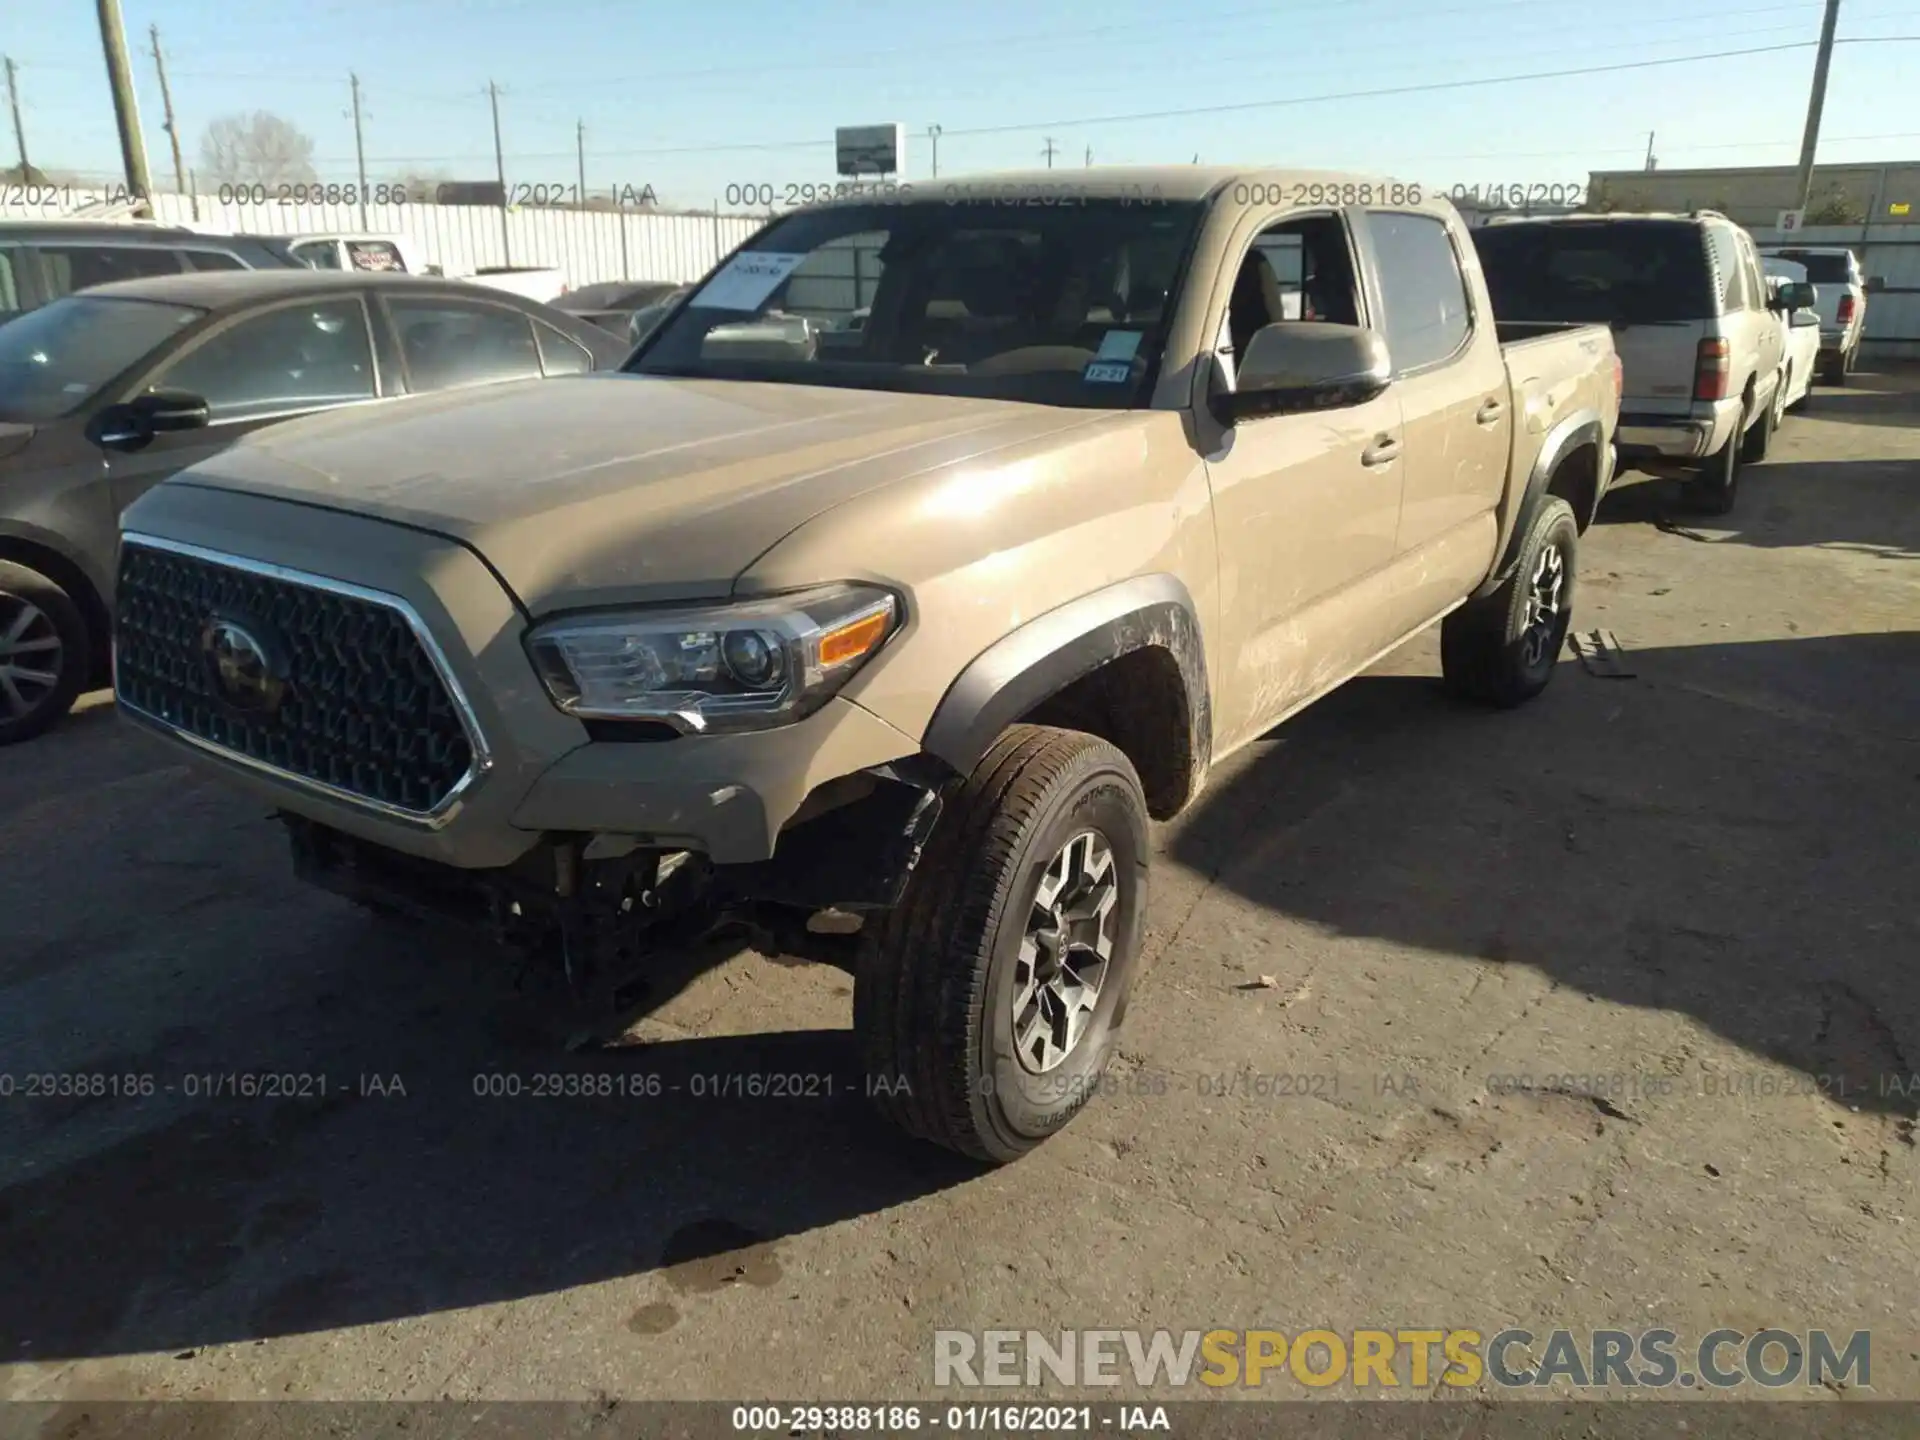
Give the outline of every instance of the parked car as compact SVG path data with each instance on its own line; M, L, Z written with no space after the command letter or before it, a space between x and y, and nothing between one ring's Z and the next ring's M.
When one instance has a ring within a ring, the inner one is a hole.
M669 296L679 294L686 288L670 281L606 281L573 288L557 302L556 306L624 337L628 336L634 313L652 307Z
M31 738L64 714L83 687L106 680L117 512L156 482L271 423L320 410L360 407L365 421L398 397L529 377L576 374L617 365L629 347L595 327L541 305L448 282L397 276L328 274L282 269L207 275L172 274L88 289L0 325L0 745Z
M1806 268L1796 262L1770 257L1763 260L1773 309L1784 328L1785 359L1776 419L1802 408L1811 391L1819 366L1820 326L1817 287L1808 282Z
M1684 479L1689 499L1704 512L1725 513L1734 507L1741 465L1765 458L1771 443L1785 347L1751 236L1718 212L1696 211L1686 215L1614 215L1541 218L1497 217L1472 232L1497 315L1503 320L1589 321L1610 325L1623 364L1625 390L1618 442L1620 466Z
M447 275L443 267L429 262L417 245L405 236L350 232L327 234L305 234L281 237L259 236L251 237L286 251L292 261L316 269L400 273L460 279L543 303L552 303L569 292L564 271L553 267L515 266L488 267Z
M940 199L829 202L770 221L611 375L282 426L155 487L123 517L116 682L122 712L257 794L285 818L301 875L364 900L469 920L560 958L585 995L603 995L635 956L746 916L795 954L836 955L857 972L853 1010L872 1095L908 1131L989 1161L1009 1161L1061 1128L1100 1085L1143 946L1150 817L1173 817L1197 796L1210 767L1435 621L1447 685L1466 698L1511 707L1549 684L1571 618L1578 542L1609 480L1619 372L1606 326L1497 326L1464 224L1445 200L1372 177L1181 168L1073 172L1073 205L1010 207L1000 197L1052 193L1058 175L943 184ZM845 241L879 234L888 259L865 327L846 328ZM1290 320L1266 250L1300 247L1317 320ZM352 666L330 661L338 631L360 636ZM751 347L726 343L748 329L787 334Z
M1853 251L1844 247L1769 247L1765 255L1805 266L1808 278L1820 291L1820 363L1824 382L1842 386L1856 366L1863 333L1870 286Z
M287 268L297 263L279 247L255 237L219 234L136 221L8 221L0 221L0 322L82 289L121 280L207 271Z
M629 342L636 346L646 339L652 332L695 287L689 285L676 288L652 303L634 312L630 318L627 331Z

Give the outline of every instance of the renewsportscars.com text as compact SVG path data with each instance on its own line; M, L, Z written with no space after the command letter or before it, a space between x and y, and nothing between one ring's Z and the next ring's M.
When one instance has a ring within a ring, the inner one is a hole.
M1490 1335L1467 1327L1336 1330L1229 1330L935 1331L933 1379L938 1387L1159 1386L1259 1387L1269 1385L1369 1389L1495 1386L1508 1389L1549 1387L1663 1389L1848 1385L1871 1389L1871 1334L1863 1332L1716 1329L1691 1342L1669 1328L1530 1331L1511 1327Z

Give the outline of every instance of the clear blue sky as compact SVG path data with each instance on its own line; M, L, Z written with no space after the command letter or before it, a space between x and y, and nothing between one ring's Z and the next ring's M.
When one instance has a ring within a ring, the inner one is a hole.
M1136 162L1270 163L1380 171L1439 185L1583 181L1588 169L1637 167L1652 130L1662 167L1791 163L1796 157L1822 7L1818 0L1610 0L1320 0L1189 0L971 0L958 4L825 0L230 0L122 0L155 182L172 180L147 27L159 25L189 167L210 119L267 108L312 136L322 179L354 178L347 74L357 70L364 86L369 179L411 171L490 179L494 168L485 83L498 81L509 181L572 183L576 121L586 123L589 187L653 185L665 203L708 205L728 184L831 180L835 125L903 121L909 129L908 179L928 174L927 126L938 123L941 174L1035 166L1051 136L1058 166ZM36 166L116 177L119 158L94 9L82 0L7 0L0 47L17 61L29 153ZM1920 151L1920 44L1841 44L1833 61L1821 161L1904 159ZM1840 36L1920 36L1920 0L1844 0ZM1709 61L1496 84L1501 77L1800 43L1804 48ZM1486 79L1489 83L1436 92L1319 100L1346 92ZM1139 119L1125 116L1211 107L1256 107Z

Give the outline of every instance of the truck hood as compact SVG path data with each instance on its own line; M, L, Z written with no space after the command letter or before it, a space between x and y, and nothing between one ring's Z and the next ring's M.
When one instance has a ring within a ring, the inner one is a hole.
M344 409L264 429L182 473L171 483L235 489L389 520L463 541L489 562L531 613L625 602L720 596L749 564L807 520L872 488L1100 420L1103 413L1002 401L816 387L607 374L564 380L529 381Z

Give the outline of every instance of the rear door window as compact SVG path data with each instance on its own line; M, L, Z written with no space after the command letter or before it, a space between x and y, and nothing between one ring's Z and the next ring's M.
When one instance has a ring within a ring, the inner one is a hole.
M587 349L549 325L537 323L535 327L538 346L544 372L548 376L586 374L594 368L593 357Z
M1387 343L1396 373L1405 373L1444 361L1462 349L1470 336L1472 320L1463 274L1445 223L1433 217L1412 213L1368 212L1367 227L1378 262Z
M210 250L190 249L183 252L187 268L196 272L229 271L247 268L238 258L227 252Z
M1489 224L1471 232L1489 288L1496 320L1634 324L1706 319L1718 314L1717 297L1700 226L1683 222L1646 221Z
M289 251L298 262L310 268L336 270L342 268L336 244L331 241L316 241L292 246Z
M1780 258L1792 261L1805 267L1809 281L1817 285L1847 285L1853 282L1852 258L1848 255L1822 254L1799 250L1779 250L1772 253Z
M386 303L399 338L411 389L417 392L538 377L544 373L530 319L517 311L503 307L440 298L430 299L389 299Z

